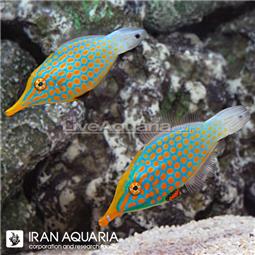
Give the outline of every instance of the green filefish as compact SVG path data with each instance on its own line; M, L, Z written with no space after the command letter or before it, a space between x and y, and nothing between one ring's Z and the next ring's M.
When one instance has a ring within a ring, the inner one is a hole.
M104 215L99 221L99 225L103 227L107 226L113 219L125 213L144 209L162 204L174 200L183 194L198 190L203 186L207 177L214 172L215 168L216 157L215 152L219 146L219 142L225 137L234 133L241 129L250 120L250 115L244 106L234 106L221 111L207 121L201 121L174 126L167 130L158 133L152 132L143 149L138 152L125 172L121 177L117 186L113 200L109 208Z
M25 90L16 103L5 112L6 116L11 116L21 110L34 105L51 104L63 102L72 102L85 93L93 89L99 84L109 71L119 55L134 48L139 45L146 35L145 30L138 28L122 28L104 36L86 36L77 38L67 42L62 45L52 54L38 67L34 70L28 79Z

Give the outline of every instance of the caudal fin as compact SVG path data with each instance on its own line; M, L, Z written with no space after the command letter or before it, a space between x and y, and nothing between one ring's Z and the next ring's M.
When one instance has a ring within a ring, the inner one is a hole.
M221 111L214 116L205 122L213 126L217 124L219 124L221 128L225 131L224 136L230 135L238 131L248 122L250 118L250 114L247 109L243 106L234 106L225 109ZM222 138L224 137L219 137Z

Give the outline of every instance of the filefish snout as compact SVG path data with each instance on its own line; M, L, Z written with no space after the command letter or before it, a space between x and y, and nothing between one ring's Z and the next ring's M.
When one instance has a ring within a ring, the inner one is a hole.
M148 182L148 173L142 171L146 169L144 167L137 169L135 162L140 153L138 154L131 163L127 171L123 174L118 183L114 197L112 202L109 208L102 218L99 220L99 224L102 228L106 226L114 219L120 216L125 213L135 211L142 209L151 207L166 201L165 200L164 197L159 195L159 190L156 186L161 185L166 186L161 181L157 181L150 185ZM154 185L155 187L151 187Z
M125 209L123 205L126 203L126 199L128 195L128 191L127 187L129 179L130 172L132 169L132 162L126 172L122 175L119 181L112 201L108 209L104 215L104 216L100 218L98 222L101 227L105 227L113 220L117 217L120 217L125 211Z
M113 220L117 217L119 217L123 214L122 212L118 212L115 208L111 208L111 206L107 211L104 216L100 218L98 222L100 226L101 227L105 227Z
M33 78L34 74L37 69L30 75L30 76L27 82L26 87L21 96L16 103L5 111L5 115L9 117L12 116L18 112L24 109L29 105L27 104L25 104L25 100L24 100L27 93L31 90L32 84L31 85Z
M24 109L26 107L22 106L21 101L21 99L19 99L16 103L5 111L5 115L9 117L12 116L18 112Z
M47 93L48 88L47 83L47 79L45 78L40 78L37 76L37 72L40 67L38 67L31 75L28 80L26 86L26 87L21 96L15 104L5 111L5 115L9 117L26 108L29 106L34 105L43 104L41 103L46 103L45 99L47 95L44 93ZM41 99L44 98L44 100Z
M106 212L103 217L100 218L98 222L100 226L101 227L105 227L113 220L117 217L120 217L124 212L124 211L122 207L119 207L119 203L123 195L123 190L124 192L123 185L123 180L124 182L123 176L120 180L118 185L113 199L111 203L111 204Z
M111 221L125 213L139 210L142 208L148 208L156 205L165 201L163 196L158 195L157 188L150 190L150 185L147 179L147 173L136 174L135 176L128 176L124 173L119 182L117 186L116 192L112 202L109 208L102 218L99 221L99 225L102 227L106 227ZM159 183L161 185L167 185L158 181L155 185Z

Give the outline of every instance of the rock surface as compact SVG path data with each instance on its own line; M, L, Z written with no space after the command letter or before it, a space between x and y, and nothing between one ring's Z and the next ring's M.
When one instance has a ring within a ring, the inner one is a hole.
M182 226L178 226L154 228L152 229L120 241L116 244L103 248L97 252L93 252L89 254L113 255L122 254L139 254L143 255L150 254L172 254L207 255L222 254L226 255L231 254L235 255L246 254L255 254L255 219L251 217L227 216L218 216L220 217L211 218L197 222L193 221Z
M227 255L231 254L236 255L244 254L251 255L255 253L255 219L251 217L227 216L221 216L195 222L193 221L182 226L178 226L154 228L152 229L120 241L116 244L103 248L97 252L92 252L88 254L95 255L99 254L106 255L118 255L139 254L144 255L155 254L160 254L207 255L214 255L216 254Z
M58 47L63 42L71 38L83 35L92 35L95 31L99 34L106 34L112 31L114 28L129 25L138 26L142 24L137 15L131 13L123 19L124 6L126 11L128 11L127 6L125 7L125 1L121 4L114 4L109 1L105 1L101 3L94 1L77 1L65 3L50 1L41 1L37 2L28 0L22 0L24 1L6 2L0 4L1 15L1 19L9 24L13 24L17 20L24 25L23 29L31 41L40 45L44 54L48 55Z
M128 238L119 240L118 243L102 247L97 251L86 252L74 251L67 251L55 252L47 251L36 253L27 253L27 255L31 255L38 254L42 255L47 254L73 254L77 255L81 254L92 255L137 255L135 254L145 255L149 254L154 255L160 254L205 255L213 255L217 254L226 255L239 255L244 254L251 255L255 253L255 219L251 217L228 216L220 216L203 220L197 222L193 221L187 224L180 226L168 226L156 227L141 234L136 233L132 236Z
M14 189L17 193L15 186L19 186L25 173L34 168L37 163L55 151L60 149L70 140L71 136L67 137L65 133L66 124L70 116L80 124L84 117L85 110L82 102L76 102L72 104L53 105L42 107L37 107L23 111L11 118L5 117L2 113L2 130L4 130L2 137L2 180L3 185L2 196L3 201ZM25 86L26 79L35 66L35 62L28 53L20 48L17 44L10 41L3 41L1 46L2 58L1 73L2 95L1 93L3 111L12 105L17 100Z
M54 105L39 107L35 107L21 112L10 118L4 116L3 111L9 107L17 100L21 93L27 78L30 73L35 67L35 62L29 53L20 48L16 43L8 40L3 40L1 46L1 56L2 60L1 71L1 80L2 90L1 97L2 101L1 124L2 131L1 142L1 178L2 215L2 230L4 234L7 229L17 229L30 230L34 228L43 229L43 225L38 215L35 204L28 200L32 190L36 185L36 180L24 178L37 166L39 162L65 147L72 137L72 134L67 135L66 130L68 122L71 118L78 123L82 124L84 120L85 110L83 102L75 102L71 104Z
M195 23L200 22L203 18L205 16L211 13L220 7L230 7L233 5L237 5L241 4L237 2L219 1L203 1L205 2L197 1L192 1L191 3L187 1L148 1L145 11L144 26L150 31L158 33L165 33L173 31L181 27Z
M182 31L182 27L201 19L209 12L196 12L201 6L178 8L187 19L169 19L171 32L150 35L139 47L119 57L118 61L104 82L88 95L74 103L35 107L21 112L11 118L2 117L2 167L3 171L2 212L3 218L8 219L1 230L13 228L28 229L66 231L80 230L87 231L98 231L98 218L103 215L112 199L118 179L142 144L131 127L146 122L152 121L163 112L171 112L181 118L186 112L198 112L202 119L206 119L226 107L243 103L251 113L251 120L240 132L227 138L225 149L218 158L218 169L214 176L204 186L202 191L177 202L126 215L110 224L108 230L117 232L118 236L124 238L135 232L141 232L156 226L182 224L194 219L201 219L223 214L254 215L255 202L253 193L255 160L254 156L255 124L255 72L254 9L247 10L215 27L215 31L209 34L205 27L201 26L202 32ZM100 5L98 1L83 1L63 3L55 2L41 2L24 1L6 2L0 4L3 28L11 28L23 37L13 37L5 31L5 39L2 44L2 59L1 74L3 110L15 102L24 88L27 77L41 59L54 50L60 42L76 33L89 34L105 34L120 26L146 26L148 32L153 31L154 27L161 31L150 20L147 8L154 8L145 2L115 1L106 1ZM100 128L105 127L97 132L88 131L87 124L96 123ZM111 127L117 123L125 128L121 132L112 132ZM40 54L30 49L31 44L42 50ZM221 9L220 3L216 8L209 2L211 11ZM25 37L29 43L28 47L21 43ZM239 10L244 4L238 3L235 10ZM13 204L20 210L18 214L14 209ZM187 15L187 10L192 10L192 14Z

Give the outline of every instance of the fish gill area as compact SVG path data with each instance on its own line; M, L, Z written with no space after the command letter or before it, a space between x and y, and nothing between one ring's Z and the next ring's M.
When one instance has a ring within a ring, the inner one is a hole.
M97 220L106 210L112 199L118 179L142 144L135 132L127 127L153 121L161 113L173 113L180 118L187 113L198 113L204 121L225 107L241 104L247 107L251 114L251 120L242 130L226 139L224 149L218 157L217 172L210 178L201 191L174 203L168 203L161 206L125 215L111 223L107 230L114 231L122 238L126 238L135 233L166 225L181 225L194 220L201 220L216 216L229 214L255 217L255 3L246 1L169 2L161 1L82 1L72 2L24 0L20 1L0 1L1 19L1 98L2 156L1 160L2 174L2 237L7 229L16 229L44 231L100 231ZM94 34L106 34L117 28L127 26L144 27L148 34L147 39L137 48L120 56L105 80L94 90L72 103L38 106L25 110L10 118L2 113L18 99L25 87L26 81L31 72L52 52L63 42L75 36ZM125 132L112 132L112 126L117 123L124 126ZM90 123L96 123L100 130L92 133L87 128Z

